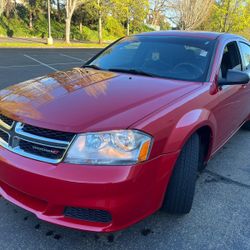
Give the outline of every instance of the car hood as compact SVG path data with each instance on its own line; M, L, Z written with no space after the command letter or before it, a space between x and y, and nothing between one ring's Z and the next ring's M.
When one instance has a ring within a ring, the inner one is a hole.
M110 72L90 69L76 68L69 71L61 71L21 83L2 90L0 92L0 108L1 112L12 119L36 126L64 131L79 132L118 129L127 127L163 106L192 91L200 86L200 84L189 82L178 81L124 74Z

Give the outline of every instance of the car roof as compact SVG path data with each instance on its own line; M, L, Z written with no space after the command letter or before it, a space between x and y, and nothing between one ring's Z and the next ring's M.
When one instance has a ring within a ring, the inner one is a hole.
M234 34L224 33L215 32L197 31L181 31L173 30L169 30L167 31L159 31L147 32L139 34L137 35L140 36L170 36L183 37L206 38L212 40L218 39L219 38L223 39L228 38L241 38L245 40L247 40L244 38Z

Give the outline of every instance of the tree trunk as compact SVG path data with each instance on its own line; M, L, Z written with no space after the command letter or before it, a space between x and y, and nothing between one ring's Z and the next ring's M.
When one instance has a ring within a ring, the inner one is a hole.
M82 21L83 23L82 17L80 18L79 29L80 33L82 33L83 29Z
M3 1L0 0L0 17L3 13L4 9L3 5Z
M57 0L57 11L60 12L60 0Z
M98 24L98 32L99 44L102 44L103 43L102 30L102 19L101 15L99 15Z
M127 23L126 31L127 30L126 32L128 37L130 34L130 20L128 18Z
M228 1L226 12L225 16L224 17L224 21L223 25L222 32L226 32L226 28L229 15L230 8L231 2L232 1Z
M33 29L33 14L31 9L29 12L29 29Z
M57 18L60 22L61 19L61 15L62 17L61 13L62 15L60 5L60 0L57 0Z
M82 22L80 22L79 25L79 30L81 34L83 30Z
M66 27L65 28L65 40L68 45L70 42L70 37L71 23L71 17L67 17L69 18L66 18L65 23Z
M10 15L10 11L8 7L5 11L5 14L8 19Z

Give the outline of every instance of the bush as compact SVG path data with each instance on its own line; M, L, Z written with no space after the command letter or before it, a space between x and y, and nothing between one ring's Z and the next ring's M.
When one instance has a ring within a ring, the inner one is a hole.
M24 21L16 17L10 18L8 19L4 16L2 16L0 20L0 24L1 28L0 29L1 35L6 35L10 37L14 36L19 37L29 37L31 36L30 31Z
M34 21L33 26L33 30L31 31L32 35L32 36L36 37L43 38L48 36L47 21L43 15L39 15L37 19Z
M82 34L82 38L85 40L94 42L98 41L98 31L94 30L92 30L89 28L85 26L83 28Z
M124 28L119 21L111 16L107 17L107 18L105 26L105 29L109 35L113 36L114 37L121 37L125 35L125 30Z
M6 30L1 26L1 22L0 25L0 37L5 37L6 35Z
M145 32L149 32L154 31L154 29L149 27L150 26L148 26L144 24L142 25L138 28L137 29L135 33L138 32L136 33Z

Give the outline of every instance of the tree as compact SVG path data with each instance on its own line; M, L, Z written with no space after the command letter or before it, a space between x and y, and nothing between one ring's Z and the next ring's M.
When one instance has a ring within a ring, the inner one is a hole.
M182 30L193 30L200 26L209 16L210 12L213 2L213 0L167 0L168 2L167 7L168 5L169 13L170 13L168 17L172 23L174 23L177 27L178 28Z
M11 0L0 0L0 17L4 12L7 18L8 17L9 17L11 12L15 10L15 2Z
M248 0L217 0L214 4L212 14L205 26L208 30L209 29L222 32L238 32L243 30L247 27L249 26L250 16L249 18L250 6L250 1Z
M92 11L89 12L93 12L89 15L92 15L95 20L97 21L98 35L98 39L100 44L104 43L103 42L103 22L105 18L107 15L112 13L112 0L95 0L91 2L86 6Z
M46 9L46 7L44 1L45 0L25 0L23 2L25 6L28 11L29 19L29 28L32 29L33 29L33 20L37 18L37 14L42 11Z
M133 23L133 26L140 26L143 22L147 15L149 10L149 1L147 0L136 1L134 0L113 0L113 2L115 6L116 14L116 18L121 22L126 24L127 35L129 36L131 27L131 23Z
M76 10L72 18L72 22L79 25L79 30L81 34L83 30L83 21L85 14L86 16L85 10L85 6L86 4L85 3L83 4L78 8Z
M63 3L65 1L61 0L51 0L52 7L55 12L57 19L57 21L61 21L63 17L62 17L63 15L62 10L63 6L64 8Z
M0 0L0 16L3 14L5 6L5 0Z
M83 0L66 0L65 9L66 14L65 21L65 39L66 43L70 44L70 40L71 24L71 20L75 10L85 1Z
M37 1L35 0L28 0L27 8L29 12L29 28L32 29L33 29L33 20L34 14L38 6L37 5Z
M166 15L165 14L168 8L168 1L164 0L150 0L150 10L149 19L149 23L154 26L160 26L160 22L162 21L162 17Z

